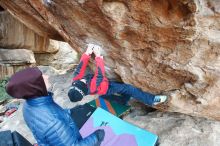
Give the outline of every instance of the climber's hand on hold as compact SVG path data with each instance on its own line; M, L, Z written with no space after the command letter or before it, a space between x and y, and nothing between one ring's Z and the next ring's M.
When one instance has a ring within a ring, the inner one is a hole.
M88 55L91 55L93 53L93 49L95 45L90 43L91 44L87 44L87 49L85 53Z
M96 57L101 57L101 52L102 48L100 46L96 45L94 45L93 51Z

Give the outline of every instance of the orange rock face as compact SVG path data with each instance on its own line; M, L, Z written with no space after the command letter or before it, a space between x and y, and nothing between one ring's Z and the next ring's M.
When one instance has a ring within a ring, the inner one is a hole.
M119 0L117 1L103 0L17 0L11 1L5 0L1 0L0 4L11 13L29 27L42 35L46 35L52 38L59 38L60 34L68 43L78 51L82 53L86 43L96 43L103 46L107 72L110 77L120 77L122 81L132 84L146 91L158 94L166 94L170 96L170 100L165 110L201 116L220 120L220 74L219 40L220 38L220 2L216 0L213 1L209 0L141 0Z

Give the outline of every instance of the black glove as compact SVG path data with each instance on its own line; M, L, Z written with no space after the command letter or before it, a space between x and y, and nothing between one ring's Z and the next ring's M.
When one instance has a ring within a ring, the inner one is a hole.
M96 135L99 142L103 141L104 140L105 132L103 129L98 129L100 130L97 130L94 132Z

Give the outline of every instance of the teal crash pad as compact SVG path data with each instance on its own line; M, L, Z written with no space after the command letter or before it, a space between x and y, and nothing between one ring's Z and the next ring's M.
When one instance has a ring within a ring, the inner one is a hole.
M97 108L80 130L80 132L83 138L87 137L89 135L98 129L104 129L105 131L105 136L104 140L101 144L101 146L155 146L157 142L158 136L146 130L140 128L129 123L124 121L110 113L100 108Z

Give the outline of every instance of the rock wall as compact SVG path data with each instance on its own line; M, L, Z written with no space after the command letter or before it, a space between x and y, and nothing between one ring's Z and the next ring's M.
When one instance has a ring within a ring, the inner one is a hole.
M0 68L0 79L6 76L10 76L21 69L31 66L38 65L51 65L59 69L65 69L73 67L76 61L77 57L76 56L74 61L74 55L77 56L77 54L67 43L51 39L46 36L41 36L36 33L18 20L13 17L9 12L5 10L1 6L0 11ZM36 63L35 57L39 58Z
M59 51L55 53L45 54L39 54L41 53L35 54L36 64L38 66L49 66L53 67L58 70L66 71L72 69L76 67L79 61L79 57L78 54L68 43L64 42L58 41L59 47Z
M37 34L22 23L16 19L8 12L2 8L0 10L0 49L0 79L6 76L9 76L19 70L35 64L36 63L34 55L34 53L53 53L58 51L59 47L59 42L50 39L46 36L41 36Z
M10 14L6 11L2 11L1 13L0 11L0 47L4 48L13 49L18 49L25 48L33 51L36 53L54 52L58 51L58 45L56 42L56 41L51 40L47 37L44 37L40 36L16 19Z
M9 76L13 74L17 71L26 67L34 65L36 63L35 59L34 54L32 51L24 49L0 49L0 79L5 78L3 77Z
M37 11L34 10L32 6L26 3L24 3L24 0L18 0L8 1L8 0L6 1L1 3L3 9L0 10L6 10L6 6L8 9L12 9L11 14L17 18L27 26L33 30L39 35L44 36L49 36L49 37L54 39L63 40L62 38L55 29L51 28L43 18L39 15ZM6 2L8 3L5 3ZM26 21L23 21L24 20Z
M146 91L158 94L166 94L170 96L169 102L166 106L156 107L165 110L178 112L220 120L220 73L219 41L220 35L220 1L216 0L135 0L130 1L126 0L74 0L17 0L11 1L5 0L1 0L0 5L28 25L32 29L37 28L37 33L47 28L47 33L54 38L56 31L74 48L79 52L83 52L83 48L85 44L91 42L99 44L103 46L107 73L114 77L120 77L122 81L132 84ZM36 24L40 24L39 23L45 27L42 28ZM33 19L38 21L33 24ZM37 15L30 15L34 12ZM25 5L29 9L24 9ZM16 10L21 8L21 12Z

